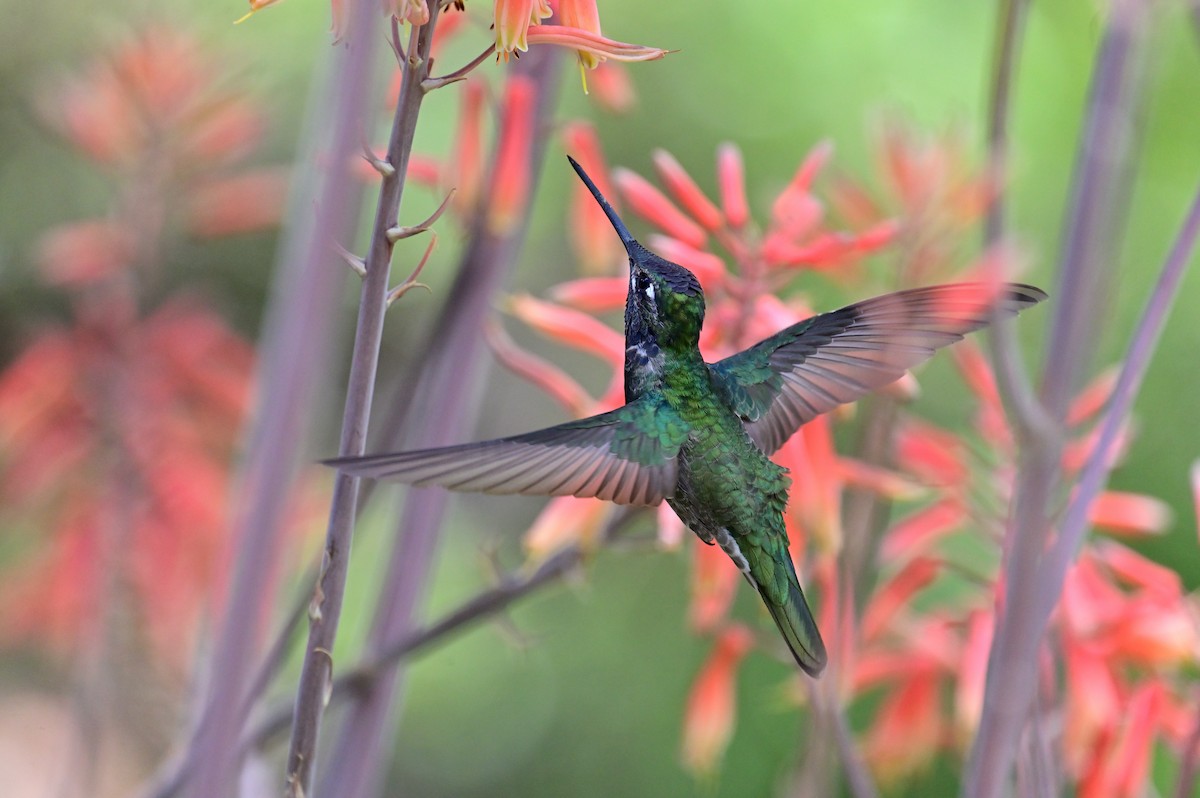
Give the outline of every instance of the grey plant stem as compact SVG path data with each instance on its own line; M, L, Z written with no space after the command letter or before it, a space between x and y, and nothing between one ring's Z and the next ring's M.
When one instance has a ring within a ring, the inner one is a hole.
M1008 130L1018 51L1024 30L1028 0L1002 0L998 5L998 17L993 59L987 130L987 143L989 178L995 183L995 194L985 213L983 244L985 250L991 250L1002 244L1006 235L1009 147ZM988 337L999 391L1007 406L1021 441L1048 433L1050 423L1031 385L1026 368L1021 361L1014 320L996 317L991 324Z
M1043 406L1054 432L1030 437L1022 452L1005 543L1002 571L1004 601L997 611L996 631L990 652L980 724L970 752L961 794L973 798L999 798L1004 792L1014 761L1020 733L1030 718L1030 708L1037 684L1036 667L1044 626L1037 597L1044 572L1042 566L1052 523L1052 504L1063 485L1061 462L1067 406L1095 350L1095 326L1102 312L1098 305L1113 265L1120 192L1129 190L1120 178L1131 131L1134 87L1131 75L1148 14L1145 2L1117 0L1110 10L1106 31L1097 55L1086 119L1083 127L1056 291L1041 393Z
M404 441L406 447L419 448L449 444L461 439L474 392L477 366L484 349L483 327L493 296L514 264L524 242L528 221L528 209L510 230L492 231L486 224L486 208L481 208L442 315L423 352L418 385L406 417L409 434ZM373 656L387 643L413 630L433 566L446 499L445 491L434 489L410 489L396 526L395 542L367 642ZM386 770L387 758L382 755L395 728L396 696L401 693L406 671L391 664L348 708L328 774L322 782L323 791L340 796L365 796L378 787ZM535 48L510 67L511 74L529 77L537 88L529 156L530 197L535 195L546 145L546 135L555 101L559 57L554 48ZM499 140L495 149L499 153L505 143ZM491 197L490 186L481 195Z
M259 622L266 619L273 581L266 577L276 569L287 499L310 421L315 393L323 383L338 295L346 274L332 265L333 246L357 211L358 186L347 170L332 169L312 178L312 185L293 202L276 267L276 275L259 353L258 401L247 431L246 457L238 474L237 509L231 539L236 547L236 562L202 701L193 739L181 758L197 776L190 794L205 798L229 795L238 763L236 742L245 722L246 703L236 699L246 694L247 676L260 646ZM377 13L369 2L352 3L352 27L346 43L333 58L331 88L326 87L320 132L314 136L331 164L348 163L357 147L363 119L368 109L369 77L377 43L370 30Z
M428 24L413 28L402 73L401 86L385 161L393 168L382 177L369 247L364 260L365 274L362 285L339 449L340 456L363 454L381 343L393 245L386 234L397 222L418 115L425 93L421 82L428 76L429 54L441 4L432 3ZM358 480L340 473L336 474L322 565L309 609L309 637L304 653L286 769L286 791L291 796L311 796L321 721L333 667L332 652L341 613L357 505ZM374 5L365 0L352 4L356 9ZM374 26L367 24L363 35L370 36Z
M1125 420L1130 412L1168 317L1200 232L1200 186L1198 186L1184 222L1167 258L1135 331L1103 419L1099 438L1077 482L1077 486L1061 522L1059 532L1043 564L1039 581L1038 608L1043 627L1058 601L1066 573L1089 527L1088 514L1091 504L1105 485L1112 468L1111 453Z

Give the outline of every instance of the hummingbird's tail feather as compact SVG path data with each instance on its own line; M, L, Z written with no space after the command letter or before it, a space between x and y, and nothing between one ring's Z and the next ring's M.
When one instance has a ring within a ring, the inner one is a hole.
M758 587L760 595L798 664L809 676L818 677L827 663L827 653L818 627L796 578L792 576L785 602L779 604L762 586Z

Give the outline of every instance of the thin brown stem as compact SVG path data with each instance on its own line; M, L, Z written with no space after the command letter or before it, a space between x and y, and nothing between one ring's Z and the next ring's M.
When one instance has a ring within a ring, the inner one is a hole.
M427 77L428 60L439 9L435 3L426 26L413 26L386 158L396 172L382 178L370 243L365 260L366 275L362 285L339 451L340 456L360 455L364 452L385 314L393 246L386 233L397 222L419 110L425 95L420 83ZM357 505L358 480L339 472L336 477L322 567L309 609L309 638L305 649L286 769L286 790L293 796L313 796L312 786L320 727L332 670L331 656L341 613Z
M428 78L424 84L425 91L431 91L462 80L466 79L471 72L495 53L495 44L493 43L479 55L461 68L444 76Z
M476 390L477 363L484 351L482 327L496 291L514 264L524 241L528 215L527 210L512 228L493 231L482 216L476 221L457 277L447 299L440 321L424 347L416 388L405 408L409 430L403 445L422 448L449 444L462 439L464 420L470 418ZM396 539L371 628L369 646L377 650L386 641L402 635L414 626L433 566L446 502L445 491L417 489L408 491L403 512L397 518ZM404 669L392 667L349 709L325 782L344 796L368 795L381 779L387 760L382 754L394 729L395 697L404 685ZM514 66L514 79L531 80L536 87L533 130L541 130L553 112L558 58L552 48L538 48ZM536 136L530 143L530 186L536 186L546 145L546 137ZM504 141L497 143L497 152L503 149Z

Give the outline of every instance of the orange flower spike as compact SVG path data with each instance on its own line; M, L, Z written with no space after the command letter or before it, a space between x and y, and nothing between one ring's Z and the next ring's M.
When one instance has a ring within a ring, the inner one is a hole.
M498 55L506 60L509 54L516 50L524 52L528 50L528 32L531 26L552 15L553 10L547 0L494 0L494 26L496 38L496 48Z
M624 340L622 335L593 317L583 313L536 299L528 295L518 295L511 298L508 304L509 310L524 322L548 337L558 342L592 354L615 366L623 366L625 350Z
M697 249L702 248L707 240L707 235L703 229L683 213L662 193L638 174L626 169L617 169L614 174L614 178L623 195L638 214L658 226L672 237Z
M747 629L739 625L733 625L725 630L718 639L711 655L698 674L690 692L684 717L681 753L682 763L695 776L710 776L715 773L732 737L737 712L736 679L738 666L753 644L753 637Z
M535 520L525 535L523 545L531 565L536 566L563 549L577 544L585 551L593 551L600 542L600 536L614 505L596 499L563 496L551 499Z
M745 177L743 159L739 148L734 143L724 143L719 147L717 162L717 177L725 220L732 229L741 229L749 220L749 210L746 196Z
M705 195L679 162L667 150L657 149L652 154L653 163L661 179L674 197L701 226L710 231L718 230L722 225L724 220L720 211L712 201Z
M878 638L891 626L896 617L909 603L914 595L933 581L940 570L940 562L930 557L921 556L913 559L892 576L885 585L876 591L864 613L861 627L862 637L865 642L870 642Z
M471 218L477 209L484 171L483 118L486 88L482 80L468 79L462 83L458 118L452 152L447 163L445 189L455 191L452 203L454 209L462 218Z
M509 77L503 101L495 167L491 179L490 195L487 206L487 227L494 234L502 234L512 230L526 212L531 180L530 152L533 139L533 117L537 88L529 78L514 75Z
M706 544L698 538L694 539L691 587L691 601L689 607L689 625L693 632L700 634L709 633L725 620L736 593L740 574L718 546Z
M597 204L586 187L579 180L572 180L569 219L570 242L574 253L585 274L597 274L610 273L624 262L625 251L601 207ZM563 139L566 150L580 163L606 197L617 197L608 179L608 171L599 141L594 129L590 124L582 122L570 122L563 128ZM622 288L627 288L627 279L622 278Z

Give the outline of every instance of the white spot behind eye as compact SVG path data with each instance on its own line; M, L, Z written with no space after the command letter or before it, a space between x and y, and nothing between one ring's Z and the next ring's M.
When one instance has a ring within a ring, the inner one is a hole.
M645 289L645 294L652 302L655 301L655 291L653 283L648 283Z

